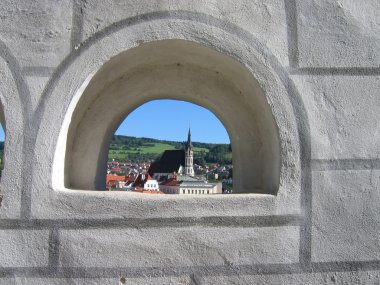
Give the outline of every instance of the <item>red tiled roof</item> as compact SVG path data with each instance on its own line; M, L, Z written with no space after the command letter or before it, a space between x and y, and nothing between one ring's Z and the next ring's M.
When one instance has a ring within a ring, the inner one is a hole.
M130 176L126 177L125 181L127 182L131 182L135 181L136 178L133 176Z
M172 178L162 183L161 184L161 185L168 186L175 186L181 183L182 182L175 179L176 178Z
M117 166L118 167L114 167L110 170L113 172L120 172L122 170L121 167Z
M119 176L111 174L107 174L106 179L106 183L109 184L112 180L113 182L118 181L125 181L126 177L124 176Z

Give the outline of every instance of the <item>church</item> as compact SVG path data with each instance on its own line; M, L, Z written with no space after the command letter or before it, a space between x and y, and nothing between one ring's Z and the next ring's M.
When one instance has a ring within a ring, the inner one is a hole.
M195 177L193 163L193 147L191 139L191 132L189 127L188 138L183 149L179 150L166 150L158 162L152 163L148 171L149 175L159 182L159 189L166 194L213 194L222 193L222 183L208 183L204 177Z
M191 140L191 133L189 128L188 134L188 138L186 143L184 149L178 150L166 150L163 154L159 161L152 163L148 171L149 175L150 175L155 179L159 181L163 179L169 179L174 178L174 175L186 175L192 177L194 176L193 157L193 148Z

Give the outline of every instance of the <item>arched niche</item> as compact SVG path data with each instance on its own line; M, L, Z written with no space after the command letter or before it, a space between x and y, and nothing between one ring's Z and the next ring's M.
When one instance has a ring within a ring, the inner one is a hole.
M143 44L114 56L83 84L76 94L77 101L71 104L71 112L66 113L68 125L67 135L63 136L61 143L65 145L63 179L64 187L74 189L92 189L101 190L105 189L105 173L109 142L116 129L126 115L145 102L156 99L173 99L191 102L209 109L220 119L229 134L233 151L234 175L234 193L259 193L276 194L279 188L281 163L280 144L278 128L264 92L257 81L246 67L231 57L201 44L183 40L163 40Z
M3 110L3 106L0 100L0 122L3 128L5 134L6 127L5 122L5 118Z
M0 123L5 135L6 128L5 123L5 119L3 110L3 106L1 102L0 100ZM4 161L5 152L3 149L3 155L0 159L2 159L2 161L0 161L0 180L1 182L1 178L3 169ZM3 198L3 194L1 192L1 188L0 191L0 206L1 208ZM5 144L5 137L4 139L4 146Z
M3 197L0 209L0 218L19 218L21 210L21 193L23 174L23 159L25 154L23 152L23 128L25 109L22 108L22 100L23 96L27 96L26 87L22 77L16 78L19 75L15 59L10 50L5 44L0 41L0 45L2 52L0 59L0 76L2 79L0 86L0 120L5 134L4 149L3 157L4 161L3 170L1 174L0 193Z
M0 100L0 121L1 127L4 133L4 145L3 145L5 148L5 139L6 131L5 118L3 109L3 105ZM3 155L1 159L3 160L1 161L0 162L0 172L2 172L4 164L5 149L3 149ZM2 197L0 195L0 201ZM1 176L0 174L0 178L1 180ZM1 205L1 200L0 203Z

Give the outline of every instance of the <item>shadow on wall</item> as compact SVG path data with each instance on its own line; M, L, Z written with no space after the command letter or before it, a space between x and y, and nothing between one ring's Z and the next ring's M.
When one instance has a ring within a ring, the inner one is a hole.
M246 67L227 55L196 43L183 40L164 40L144 44L115 56L101 67L92 78L82 86L78 92L79 100L65 118L68 125L68 133L60 135L61 145L66 145L65 156L55 161L56 173L64 173L64 177L60 176L55 183L65 188L95 190L104 190L106 182L104 175L106 171L109 144L116 129L123 120L125 116L142 104L155 99L172 99L186 101L205 107L218 117L230 135L234 161L234 193L262 193L275 195L279 189L280 169L280 147L278 129L264 93L259 84Z

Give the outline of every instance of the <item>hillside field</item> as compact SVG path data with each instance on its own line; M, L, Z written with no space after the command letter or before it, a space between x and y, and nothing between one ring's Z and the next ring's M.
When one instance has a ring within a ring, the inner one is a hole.
M115 159L121 161L133 161L154 160L160 157L165 150L183 149L184 144L183 142L165 141L148 138L139 138L115 135L112 140L109 149L109 160ZM232 159L232 153L229 149L229 144L214 144L194 142L193 144L194 148L194 160L201 159L207 162L218 162L216 157L220 155L223 151L222 155L227 161Z

